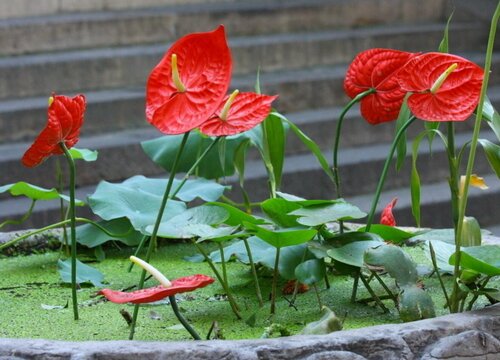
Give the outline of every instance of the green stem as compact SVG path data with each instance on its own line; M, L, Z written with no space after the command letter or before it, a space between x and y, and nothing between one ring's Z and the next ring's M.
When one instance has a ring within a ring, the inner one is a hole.
M364 277L364 276L360 271L359 276L359 277L370 294L375 302L376 302L383 311L384 313L388 313L389 311L382 302L378 296L377 296Z
M460 239L461 237L467 202L470 179L475 161L475 157L481 124L485 96L488 84L491 66L493 49L497 25L500 15L500 2L499 2L494 13L491 24L485 60L484 75L479 101L476 112L476 116L470 149L466 172L463 191L459 201L458 221L456 235L455 239ZM455 242L455 258L453 290L451 296L451 300L453 305L450 309L451 312L457 312L458 308L459 292L459 285L457 281L460 274L460 242Z
M479 296L478 292L483 290L486 286L491 278L491 277L488 276L485 280L479 287L476 291L476 294L474 294L467 307L467 311L471 311L474 303L479 297Z
M351 295L351 303L355 303L356 301L358 286L360 275L361 270L359 268L358 271L354 274L354 278L352 290Z
M279 263L280 251L280 247L276 247L276 254L274 267L273 278L272 286L271 299L271 308L270 312L271 314L275 314L275 304L276 300L277 284L279 273Z
M151 238L147 235L143 235L143 236L135 252L134 251L134 256L138 257L139 254L142 250L145 244ZM129 265L128 270L126 271L131 272L132 269L135 263L133 262L132 261Z
M444 297L445 297L446 307L450 308L450 302L446 288L443 281L440 272L439 274L439 269L437 264L436 255L431 241L429 241L429 248L432 262L434 271L436 274L438 278Z
M321 299L316 283L313 283L313 287L315 292L319 307L320 311L322 310L323 306Z
M77 256L76 227L75 204L75 189L76 169L74 161L69 151L63 141L59 145L63 151L67 160L70 174L69 188L70 200L69 212L70 222L71 251L71 280L72 300L74 319L79 320L78 310L77 291L77 285L76 281L77 273Z
M298 293L298 290L300 283L297 278L295 281L293 294L290 302L292 306L294 304ZM300 263L304 263L305 260L307 255L308 249L309 248L305 247L304 252L302 256L301 261Z
M395 296L389 288L375 271L372 271L373 276L374 276L387 293L393 301L396 307L398 304L397 296Z
M195 340L201 340L201 339L197 332L191 326L183 316L179 310L175 297L175 295L171 295L173 296L169 296L169 298L170 304L174 313L179 321L190 334L193 338Z
M350 109L357 103L365 97L373 93L375 93L375 89L371 88L359 94L350 101L343 109L340 115L337 123L334 143L333 150L333 171L334 179L336 190L337 198L341 198L342 194L340 184L340 177L338 169L338 152L340 141L341 130L345 116Z
M36 199L32 199L29 209L27 211L21 218L17 219L9 219L1 223L0 224L0 229L5 226L8 225L16 225L21 224L28 219L31 215L33 210L36 203Z
M237 318L240 319L242 318L239 312L239 308L233 297L227 284L224 282L222 277L212 261L208 255L199 244L195 240L193 242L208 264L217 278L226 293L228 300L233 311Z
M179 162L190 132L186 132L183 137L172 166L167 184L158 213L152 234L151 235L147 252L144 260L149 263L157 241L157 235L169 197ZM129 339L132 340L134 336L136 323L139 309L139 305L137 303L134 308L131 327L129 335ZM143 289L146 275L146 270L142 270L140 280L138 285L138 289Z
M206 156L209 152L217 143L222 137L216 137L209 145L204 151L197 159L193 165L191 167L186 173L182 179L181 183L179 184L173 193L171 197L172 198L176 196L177 194L182 188L185 183L189 178L189 177L198 167L201 162Z
M387 157L381 174L379 180L374 196L370 211L369 213L365 231L368 233L372 224L377 205L380 197L381 192L383 188L389 167L398 144L399 140L406 130L416 118L415 116L412 116L399 130L396 135L391 146L389 153Z
M452 217L454 229L456 234L457 225L458 221L458 204L459 182L458 166L459 166L458 160L456 156L454 135L455 135L454 125L453 122L447 122L447 151L449 166L449 172L450 176L449 180L449 184L451 196L451 203ZM459 241L456 238L455 241Z
M63 176L60 160L61 159L57 158L55 164L56 179L58 186L59 193L63 193L64 189L64 185ZM64 246L67 255L69 256L68 238L66 226L63 226L63 244L61 247L61 251ZM60 220L62 221L67 219L68 215L67 211L65 211L64 200L60 197Z
M245 246L249 260L253 277L255 283L256 293L258 300L259 304L259 308L263 306L263 300L259 282L258 277L257 271L253 260L253 256L247 238L243 238L243 242Z
M225 261L224 250L221 242L217 242L218 245L221 258L221 264L224 282L229 285L228 281L226 265Z
M67 219L54 224L52 224L47 226L30 232L25 233L25 234L10 241L0 245L0 250L4 250L3 249L13 245L18 242L23 240L31 236L53 229L62 227L67 224L71 222L71 219ZM75 219L76 222L81 222L90 224L98 228L102 231L108 235L113 238L126 236L129 232L122 234L114 234L108 231L100 225L89 219L77 217Z

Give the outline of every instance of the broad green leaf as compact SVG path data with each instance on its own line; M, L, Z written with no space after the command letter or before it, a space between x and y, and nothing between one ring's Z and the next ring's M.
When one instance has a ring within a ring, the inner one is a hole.
M489 98L487 97L486 96L483 105L483 118L487 120L488 125L489 125L496 135L498 140L500 141L500 116L493 106Z
M100 221L97 223L111 233L125 236L119 237L111 237L96 227L90 224L86 224L76 227L76 235L78 243L86 246L92 248L99 246L107 241L116 240L121 242L129 246L135 246L139 244L143 236L138 232L134 230L129 220L125 218L120 218L108 221Z
M384 239L377 234L376 233L359 231L353 231L351 232L345 232L341 234L339 233L325 241L324 244L325 247L336 248L343 246L350 243L362 241L374 241L383 242Z
M297 222L298 216L294 215L289 215L289 213L300 208L300 205L293 202L290 202L284 199L276 198L272 198L265 201L260 205L263 211L271 220L277 224L282 227L296 227L300 225Z
M77 276L76 281L79 284L90 282L96 287L100 287L104 286L102 283L104 276L100 271L77 260L76 267ZM66 261L58 260L57 264L59 273L63 282L67 283L71 283L71 259L64 260Z
M363 259L364 252L368 249L372 247L381 245L381 241L356 241L358 242L353 242L338 248L334 248L327 250L327 254L333 259L341 263L361 268L364 264Z
M291 280L296 278L295 274L295 270L297 266L301 264L304 260L308 258L307 255L309 255L306 244L298 244L300 245L289 246L281 249L278 267L279 274L286 279ZM266 264L263 262L261 263L274 270L274 264L275 258L271 263Z
M251 250L254 263L259 264L264 264L267 266L273 266L276 254L276 248L255 236L252 236L247 239L249 246ZM232 257L236 258L241 262L245 264L249 264L249 258L243 240L235 242L228 246L224 247L224 250L226 261ZM221 259L219 250L215 250L209 255L212 261L219 263Z
M289 213L291 215L298 215L299 217L298 222L303 225L310 226L318 226L332 221L360 219L365 217L366 213L362 212L360 209L353 205L345 202L340 201L330 205L310 207L298 209Z
M98 155L98 151L86 149L71 148L69 151L73 159L76 160L81 159L88 162L92 162L97 160Z
M186 202L190 202L198 198L207 201L216 201L221 197L226 189L230 188L230 186L224 186L212 180L201 178L187 180L181 189L177 193L175 197ZM150 186L157 186L164 191L166 186L166 180L159 180L164 183L161 185L156 182L157 179L150 179L145 181L149 184L149 180L153 180ZM177 189L181 181L176 179L174 180L173 189Z
M243 224L247 229L252 231L256 236L277 248L301 244L306 242L312 239L316 234L316 230L308 229L286 229L270 230L247 222L243 222Z
M341 202L345 202L342 199L332 200L316 199L318 200L309 200L290 194L278 191L277 196L290 202L296 203L302 207L306 207L322 205L328 205L337 203Z
M163 182L163 189L160 187L144 187L143 177L133 177L121 183L114 184L103 181L99 184L93 195L89 196L89 204L95 214L99 215L102 219L109 220L125 217L129 219L135 229L142 232L143 228L156 222L157 215L161 205L166 181ZM186 205L182 202L174 200L169 200L166 207L162 220L165 221L170 218L185 211Z
M370 228L370 232L378 235L382 237L386 241L397 244L401 243L406 240L416 235L414 233L406 232L396 227L380 224L373 224ZM365 227L362 227L356 231L365 231Z
M69 197L63 194L61 194L54 188L48 189L36 186L23 181L18 182L2 186L0 186L0 193L8 192L14 196L24 196L33 200L53 200L61 198L66 201L69 201ZM83 201L76 199L75 202L77 206L82 206L85 204Z
M405 322L415 321L423 319L432 318L436 316L433 302L428 292L425 291L416 285L402 287L399 297L399 312L401 320Z
M425 243L425 252L428 258L431 260L429 242L431 242L435 253L437 265L439 269L445 272L452 274L454 270L453 266L449 265L450 256L454 253L455 249L455 245L450 244L450 243L438 240L432 240Z
M368 267L372 267L384 269L390 276L396 280L399 286L415 285L417 283L418 277L416 266L408 254L399 247L391 245L382 244L379 246L370 248L365 251L364 256L364 262Z
M229 216L228 212L224 209L217 206L203 205L197 207L191 208L161 223L158 232L159 236L167 238L182 238L205 237L217 236L214 232L212 226L220 224L226 220ZM151 233L154 229L154 225L148 225L145 230L147 233Z
M454 229L437 229L433 230L418 234L410 238L413 241L432 241L436 240L448 243L454 245L455 241Z
M228 214L228 218L225 220L225 224L232 226L238 226L243 224L243 222L246 222L254 224L263 224L267 222L263 219L249 214L244 212L237 208L229 204L217 202L210 202L206 205L212 205L220 207L226 210Z
M478 142L482 145L483 149L484 150L488 161L492 169L499 178L500 178L500 146L497 145L485 139L479 139Z
M189 230L194 236L199 238L197 242L209 241L218 242L223 242L237 238L246 237L247 235L242 232L234 232L238 229L235 227L222 227L224 226L217 227L201 224L197 224L190 226Z
M295 269L295 274L297 281L304 284L311 285L320 281L325 278L326 271L326 267L324 261L317 259L312 259L304 262L298 265Z
M399 171L404 163L405 158L406 160L407 146L407 138L405 132L400 138L397 145L396 152L397 150L396 170ZM409 95L407 94L400 109L398 117L396 123L395 133L397 134L401 128L407 123L411 116L411 113L407 105L407 99Z
M226 141L225 162L223 167L219 158L219 152L217 147L212 148L200 164L196 172L198 176L210 179L221 178L225 176L231 176L234 172L233 158L235 149L244 138L239 138ZM169 172L171 171L176 154L182 140L183 135L170 135L142 142L141 144L144 151L154 162ZM189 136L179 163L178 172L185 172L189 170L196 161L198 157L213 141L213 139L206 137L198 132L193 131Z
M281 118L287 122L291 129L308 149L314 154L325 173L330 179L333 183L334 179L333 172L329 164L318 145L304 133L294 124L284 117ZM278 116L282 115L276 114Z
M465 247L461 249L460 264L463 268L471 270L490 276L496 276L500 275L500 245L480 245L482 246ZM449 259L449 263L454 266L455 263L455 254L453 253Z
M263 155L265 163L269 163L272 165L268 168L272 169L274 181L275 181L276 188L280 188L281 184L285 153L286 135L285 129L283 125L282 118L284 116L277 116L278 112L271 112L261 125L263 129L264 141L264 150Z

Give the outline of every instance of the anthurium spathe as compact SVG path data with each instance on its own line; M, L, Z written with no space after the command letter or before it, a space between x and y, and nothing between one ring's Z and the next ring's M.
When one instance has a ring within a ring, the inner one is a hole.
M390 203L386 205L381 214L380 224L385 225L392 226L396 226L396 222L395 218L393 214L393 209L397 202L398 198L394 198Z
M107 289L102 289L99 294L103 295L110 301L116 303L132 303L136 304L147 303L158 301L170 296L185 292L189 292L209 285L214 282L214 279L208 276L200 274L196 274L176 279L171 281L171 286L167 287L160 285L130 292L124 292Z
M412 93L408 99L408 106L412 113L418 118L429 121L464 121L471 115L478 104L483 77L483 70L477 65L466 59L452 54L436 53L426 53L411 59L397 75L399 85L403 91Z
M362 98L360 107L363 118L373 125L394 120L398 117L399 111L404 99L405 93L399 86L396 76L399 71L415 54L407 52L390 49L374 48L359 53L350 64L346 73L344 84L344 89L346 93L351 99L370 89L374 92Z
M146 114L147 120L164 134L181 134L198 127L212 115L219 106L227 91L230 81L232 66L231 54L226 41L224 28L222 25L213 31L186 35L174 43L151 73L147 81L146 98Z
M250 92L241 93L237 90L225 98L213 116L212 116L200 126L200 131L204 134L210 136L223 136L234 135L251 129L262 122L268 115L271 110L271 104L278 96L263 95Z
M84 114L86 106L86 100L83 94L78 95L72 98L62 95L53 94L49 99L48 118L46 126L40 133L31 146L25 153L22 158L23 165L30 167L35 167L52 155L59 155L65 153L59 144L63 143L69 149L78 142L80 130L84 120Z

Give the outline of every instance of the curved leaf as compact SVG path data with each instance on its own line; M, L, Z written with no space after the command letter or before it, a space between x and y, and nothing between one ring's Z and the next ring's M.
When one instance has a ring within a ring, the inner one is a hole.
M480 246L466 247L461 249L460 264L463 268L471 270L490 276L496 276L500 275L500 245L484 245ZM449 259L449 263L454 266L455 263L455 254L453 253Z
M341 263L361 268L364 264L363 257L366 250L372 247L381 245L381 241L356 241L358 242L353 242L338 248L335 248L327 250L327 254L333 259Z
M320 281L325 278L326 271L326 267L324 261L317 259L312 259L304 262L298 265L295 269L295 275L298 281L304 284L311 285Z
M363 218L367 215L357 207L351 204L341 201L336 202L336 203L324 206L317 206L298 209L289 213L289 215L298 215L299 217L297 221L302 225L311 226L318 226L329 222L341 220L350 220Z
M247 229L253 232L256 236L265 241L273 246L278 248L295 245L301 244L306 242L312 239L316 234L316 230L308 229L286 229L270 230L244 221L243 224Z
M74 160L82 159L83 160L87 162L92 162L97 160L98 155L98 151L94 150L85 149L81 149L73 147L74 148L69 149L69 152Z
M263 211L271 220L277 224L282 227L296 227L300 225L297 222L298 216L294 215L289 215L289 213L300 208L300 205L293 202L288 201L284 199L276 198L271 198L261 203L261 207Z
M99 246L108 241L117 240L129 246L135 246L139 244L143 236L138 232L133 230L133 228L129 220L125 218L120 218L108 221L101 221L97 223L113 234L123 234L126 236L120 237L111 237L96 227L90 224L86 224L76 227L76 235L78 243L86 246L92 248Z
M77 260L76 268L77 274L76 283L79 284L88 282L92 283L95 287L101 287L103 286L102 282L104 278L104 276L100 271ZM63 282L67 283L71 283L71 259L64 260L66 261L58 260L57 266L59 273Z
M498 178L500 178L500 146L497 145L485 139L479 139L478 142L482 145L483 149L484 150L488 161L493 171L494 171Z
M370 228L370 232L378 235L382 237L386 241L397 244L401 243L406 240L416 235L416 233L411 233L400 229L396 227L380 224L373 224ZM365 226L356 230L359 231L365 231ZM419 235L423 232L418 232Z
M19 182L6 185L0 187L0 193L8 192L14 196L24 196L33 200L53 200L61 198L62 199L69 202L69 197L63 194L61 194L54 188L48 189L33 185L23 181L19 181ZM85 204L83 201L76 199L76 206L82 206Z

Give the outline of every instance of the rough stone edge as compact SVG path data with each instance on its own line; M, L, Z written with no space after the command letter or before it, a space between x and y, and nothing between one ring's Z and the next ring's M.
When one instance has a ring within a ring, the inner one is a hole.
M213 341L159 342L125 341L106 341L72 342L31 339L0 339L0 359L70 359L74 360L95 359L193 359L320 359L356 359L360 358L389 360L394 359L420 359L425 356L429 359L428 349L433 349L435 344L441 342L444 338L472 331L490 338L495 341L500 340L500 303L477 311L450 315L405 324L383 325L339 332L321 336L296 336L274 339ZM490 352L484 354L484 358L497 355ZM477 348L473 352L477 357Z

